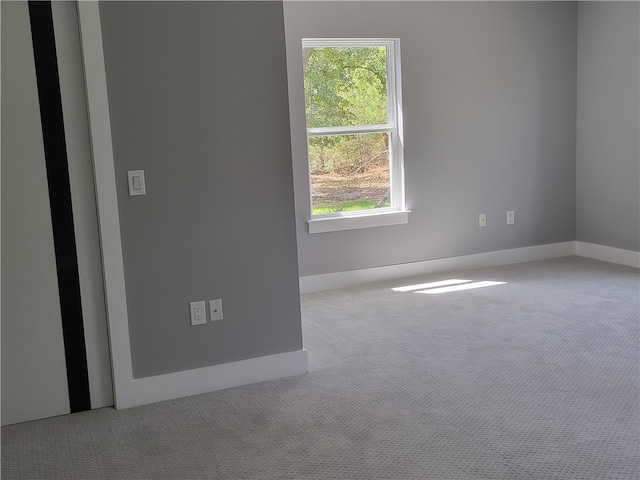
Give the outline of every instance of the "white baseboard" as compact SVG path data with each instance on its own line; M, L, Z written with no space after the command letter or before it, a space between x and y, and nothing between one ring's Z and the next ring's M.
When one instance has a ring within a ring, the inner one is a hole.
M441 272L471 269L533 261L575 255L575 241L566 242L496 251L455 257L438 259L335 273L300 277L300 293L307 293L366 284L374 282Z
M123 393L117 405L118 409L126 408L220 390L265 381L303 374L308 372L308 361L306 349L296 351L255 358L213 366L132 380Z
M629 266L640 269L640 253L601 245L573 241L498 251L395 265L303 277L299 278L301 294L359 285L374 282L441 272L481 268L576 255ZM132 380L122 389L117 408L126 408L265 381L308 373L308 361L306 349L296 351L255 358L219 365Z
M640 268L640 252L636 252L602 245L576 241L575 254L579 256L605 261L637 268Z

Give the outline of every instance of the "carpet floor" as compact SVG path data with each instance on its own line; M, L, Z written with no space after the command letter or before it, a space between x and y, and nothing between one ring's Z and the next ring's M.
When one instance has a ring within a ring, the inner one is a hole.
M119 411L108 408L10 426L2 428L2 480L75 479L443 479L610 479L639 479L639 376L640 277L639 270L571 256L561 259L420 277L302 296L304 343L309 355L309 374ZM434 290L438 285L482 287L443 291Z

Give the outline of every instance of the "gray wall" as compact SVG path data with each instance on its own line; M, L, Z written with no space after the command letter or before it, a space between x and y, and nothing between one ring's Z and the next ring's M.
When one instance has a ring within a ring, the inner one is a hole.
M284 2L290 93L292 146L294 165L296 218L300 275L304 276L565 241L575 240L575 151L577 4L573 3L539 2ZM407 225L309 235L307 229L309 198L303 94L301 43L302 37L400 37L405 130L405 160L407 205L412 211ZM516 211L516 225L506 226L506 210ZM487 213L487 227L478 229L478 213Z
M272 2L103 2L100 6L115 163L134 377L138 378L302 349L295 232L282 3ZM190 326L188 302L223 298L225 320L203 326ZM147 196L127 196L127 169L145 169Z
M2 272L2 346L2 423L6 424L69 413L69 403L55 258L42 134L28 10L27 2L1 2L2 88L1 95L2 113L1 138L2 174L2 250L1 254Z
M577 240L636 251L640 251L640 40L639 34L640 8L639 2L580 2L578 12L577 151Z

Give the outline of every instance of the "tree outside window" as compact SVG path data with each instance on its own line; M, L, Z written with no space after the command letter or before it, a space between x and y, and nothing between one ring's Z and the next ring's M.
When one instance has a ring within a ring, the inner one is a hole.
M312 216L341 214L345 212L359 212L403 208L400 143L397 118L399 93L395 87L394 40L303 40L304 85L312 207Z

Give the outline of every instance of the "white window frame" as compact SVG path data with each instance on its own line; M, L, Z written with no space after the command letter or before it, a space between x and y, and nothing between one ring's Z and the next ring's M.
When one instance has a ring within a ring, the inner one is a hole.
M365 210L318 215L313 215L313 205L311 185L311 173L309 169L309 198L310 204L308 225L310 234L334 231L401 224L408 223L408 212L405 202L404 161L400 55L400 39L374 38L335 38L331 39L303 38L301 48L328 47L386 47L387 93L387 123L378 125L335 127L307 128L307 161L310 166L308 148L310 138L317 136L358 134L367 133L389 133L390 195L391 206Z

